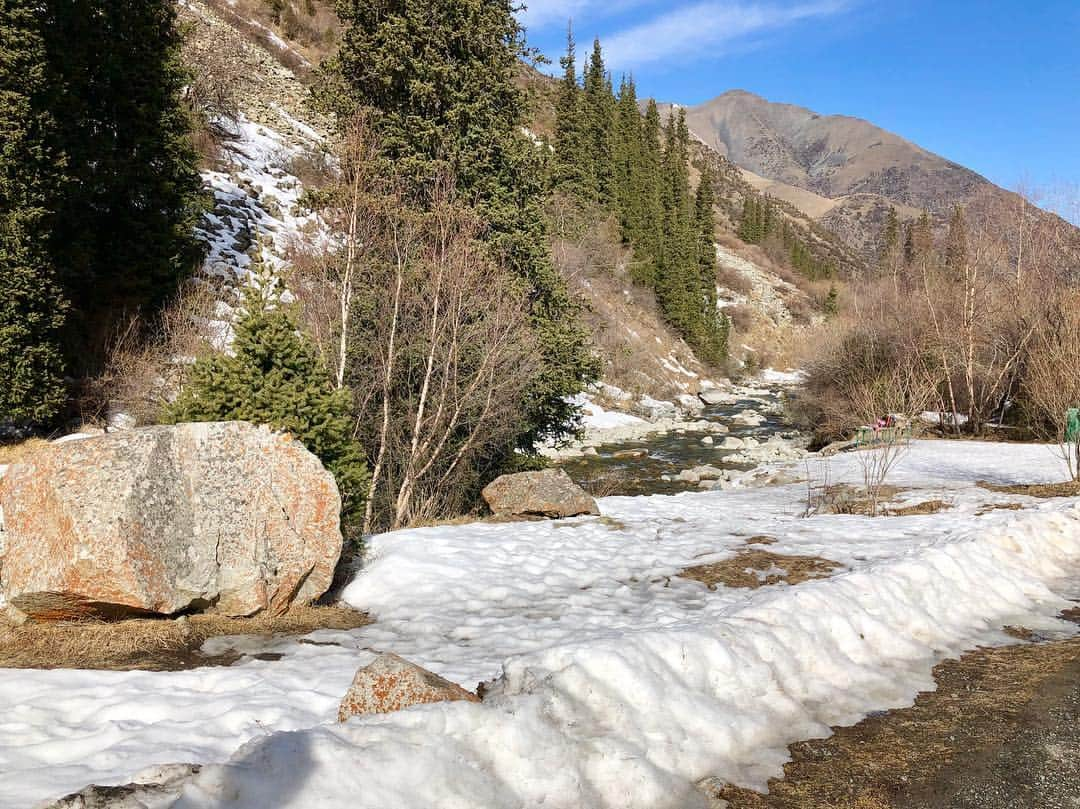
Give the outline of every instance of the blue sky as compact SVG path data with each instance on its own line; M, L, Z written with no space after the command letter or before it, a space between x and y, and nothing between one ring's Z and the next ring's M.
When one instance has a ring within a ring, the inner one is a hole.
M1063 199L1076 200L1080 183L1080 1L998 0L793 0L534 0L522 16L531 43L556 62L564 48L567 19L572 17L580 55L587 55L593 36L600 36L614 73L633 72L641 95L693 105L733 88L747 89L771 100L800 104L821 113L840 113L865 118L1013 189L1023 185L1041 193L1047 206L1061 209ZM1080 210L1063 211L1076 221Z

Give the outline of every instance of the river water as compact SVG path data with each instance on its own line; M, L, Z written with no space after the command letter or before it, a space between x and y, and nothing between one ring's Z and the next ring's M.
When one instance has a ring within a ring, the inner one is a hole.
M726 436L741 438L753 437L762 443L775 434L790 439L798 434L786 418L783 403L788 394L782 391L770 391L748 398L741 398L730 404L707 407L697 418L727 426L729 433L690 430L655 434L644 438L617 444L595 444L598 455L569 458L558 463L573 479L596 496L667 494L699 489L697 484L675 480L665 481L662 476L676 476L680 471L703 465L709 465L722 469L748 471L759 464L753 463L740 463L728 460L739 451L718 448ZM734 418L744 410L754 410L766 419L756 427L741 425ZM613 457L618 453L639 449L647 451L648 457ZM714 438L714 446L706 445L701 440L707 436Z

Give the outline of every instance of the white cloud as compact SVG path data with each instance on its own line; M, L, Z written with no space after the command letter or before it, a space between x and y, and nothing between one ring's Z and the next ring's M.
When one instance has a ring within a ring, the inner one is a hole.
M753 3L735 3L718 0L708 0L681 7L646 22L605 37L603 42L606 59L610 66L626 69L660 61L685 63L712 55L742 39L806 19L835 14L850 6L850 0L820 0L786 5Z

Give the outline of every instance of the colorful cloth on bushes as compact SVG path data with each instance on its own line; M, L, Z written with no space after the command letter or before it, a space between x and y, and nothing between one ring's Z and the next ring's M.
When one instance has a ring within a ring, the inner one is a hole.
M1066 414L1066 426L1065 437L1068 442L1074 442L1080 440L1080 408L1070 408Z

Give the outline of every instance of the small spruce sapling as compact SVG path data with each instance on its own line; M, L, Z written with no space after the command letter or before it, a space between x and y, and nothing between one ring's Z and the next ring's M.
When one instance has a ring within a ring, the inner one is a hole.
M352 435L351 404L349 392L335 389L329 373L311 343L299 332L292 307L282 301L279 280L262 270L244 292L242 315L235 326L235 336L229 353L213 355L194 363L189 381L175 401L167 407L163 421L170 423L194 421L239 420L290 432L325 464L335 477L342 496L345 530L355 526L352 517L362 515L369 474L361 447Z

